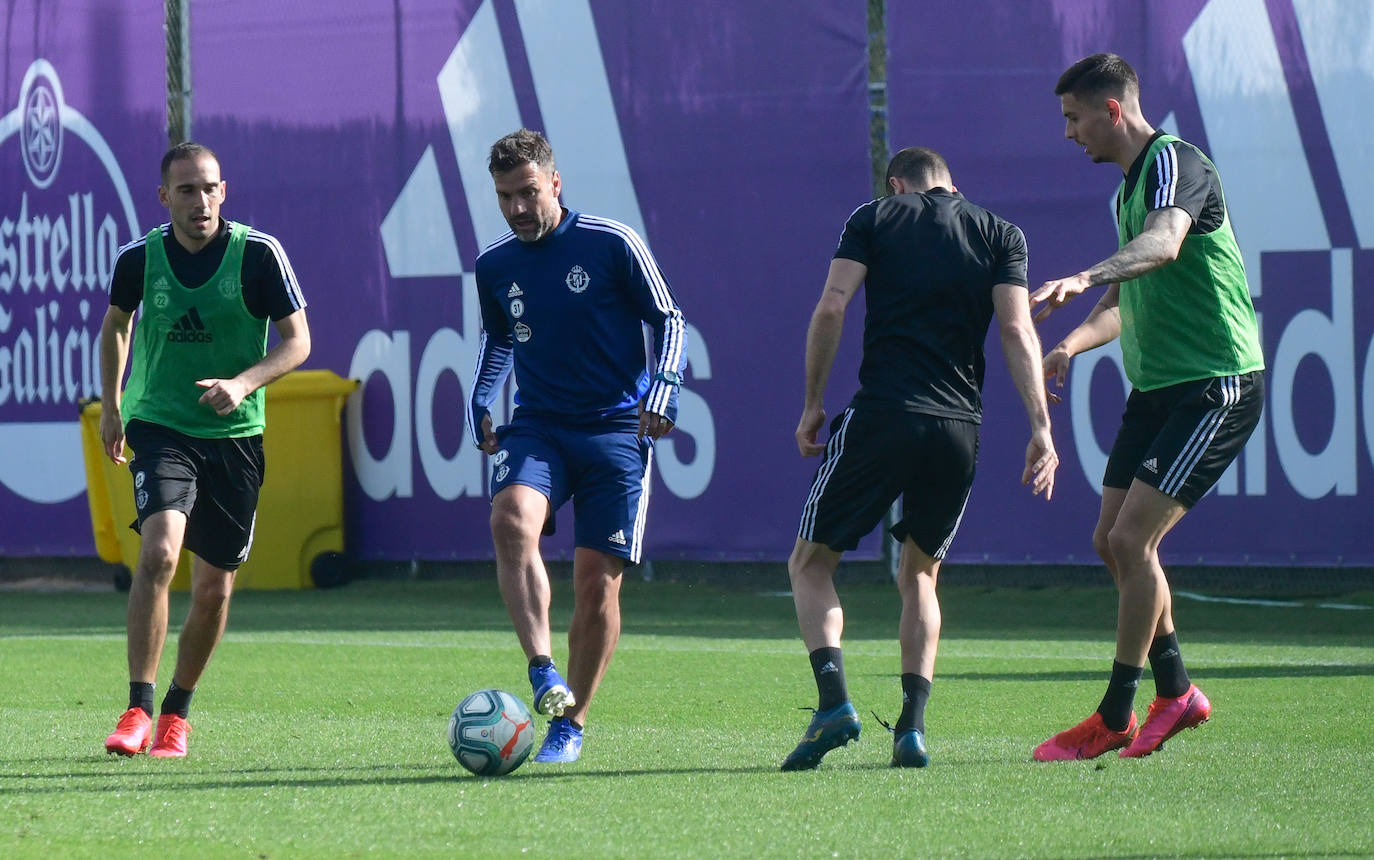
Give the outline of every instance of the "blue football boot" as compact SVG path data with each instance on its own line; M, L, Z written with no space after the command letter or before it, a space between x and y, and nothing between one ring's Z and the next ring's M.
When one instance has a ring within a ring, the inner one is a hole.
M576 704L575 697L552 662L546 665L529 668L529 676L533 691L533 699L536 711L541 714L560 718L567 708L572 707Z
M848 700L827 710L816 710L802 740L780 765L783 771L803 770L816 768L825 754L832 750L859 738L861 726L856 710Z
M930 757L921 731L914 729L895 731L894 736L894 743L891 767L924 768L930 763Z
M559 716L551 721L544 741L534 760L535 762L556 763L570 763L578 760L582 744L583 732L572 725L570 721Z

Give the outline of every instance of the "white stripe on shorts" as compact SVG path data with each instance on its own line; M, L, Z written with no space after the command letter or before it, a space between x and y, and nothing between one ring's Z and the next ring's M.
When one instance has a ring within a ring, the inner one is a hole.
M1160 483L1160 491L1173 498L1178 494L1224 422L1229 412L1240 400L1240 385L1239 376L1232 375L1218 378L1223 394L1223 404L1206 412L1177 458Z
M803 510L801 525L799 531L799 537L809 541L813 540L814 527L818 506L826 485L836 468L838 461L843 454L847 428L855 411L850 408L845 411L838 431L831 436L826 445L826 457L819 470Z
M641 493L632 530L632 534L629 549L631 563L639 563L642 551L642 543L647 517L647 509L650 493L653 452L653 446L649 445L644 472L641 484Z

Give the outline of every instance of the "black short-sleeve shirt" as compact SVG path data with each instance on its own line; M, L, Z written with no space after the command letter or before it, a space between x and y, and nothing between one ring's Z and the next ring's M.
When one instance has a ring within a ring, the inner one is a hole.
M858 208L849 218L834 256L867 265L863 356L859 372L861 388L853 400L856 407L913 411L980 423L985 363L983 346L994 311L991 289L999 283L1027 287L1027 246L1021 229L954 192L936 189L881 198Z
M244 302L249 311L259 319L279 320L307 306L291 266L279 242L270 235L251 228L246 238L241 274ZM227 222L221 219L220 228L214 239L199 252L192 254L178 243L169 224L162 225L164 247L172 270L178 281L188 289L198 288L208 281L219 268L229 244L230 230ZM145 240L141 238L121 248L117 257L110 287L110 303L132 314L142 301L145 280L146 248Z
M1217 171L1194 145L1178 139L1158 152L1148 166L1144 159L1151 146L1148 142L1128 172L1117 202L1118 213L1123 200L1128 199L1138 181L1146 182L1144 200L1149 211L1171 207L1182 208L1194 222L1188 231L1193 234L1207 234L1219 228L1225 220L1226 211L1223 192ZM1151 142L1164 132L1156 131Z

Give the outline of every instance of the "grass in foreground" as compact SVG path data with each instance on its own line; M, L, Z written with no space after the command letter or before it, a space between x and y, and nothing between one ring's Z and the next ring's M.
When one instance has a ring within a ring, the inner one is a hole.
M492 582L360 582L338 591L237 594L227 636L193 703L191 754L185 761L105 756L101 742L125 704L124 596L113 593L0 593L0 661L7 688L0 712L7 733L0 776L0 856L470 856L482 853L592 856L923 856L1032 857L1359 856L1374 852L1374 610L1258 606L1175 602L1186 659L1216 708L1212 721L1148 759L1036 764L1028 759L1035 744L1095 708L1110 664L1116 595L1110 590L1006 590L942 587L945 632L927 724L933 764L922 772L889 769L890 740L869 711L892 720L899 709L895 589L841 585L847 613L846 672L865 725L860 743L831 753L815 772L784 774L776 769L805 726L816 695L787 596L630 579L624 587L624 638L591 713L582 762L567 767L528 763L510 777L482 780L459 768L442 738L449 711L468 691L497 686L530 698L519 650ZM572 592L555 582L555 628L565 632ZM159 699L173 667L170 646L159 679ZM1153 691L1147 675L1136 706L1141 715ZM1372 606L1374 595L1353 595L1343 602ZM184 617L185 595L177 595L172 618Z

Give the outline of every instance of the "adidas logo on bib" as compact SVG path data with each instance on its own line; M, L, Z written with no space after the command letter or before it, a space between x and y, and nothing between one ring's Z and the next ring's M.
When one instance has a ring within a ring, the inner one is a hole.
M208 343L213 341L213 334L207 330L196 308L193 306L173 325L166 335L169 342L192 343Z

